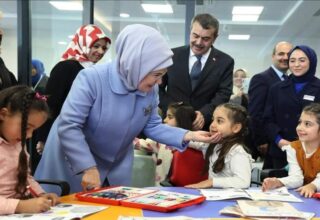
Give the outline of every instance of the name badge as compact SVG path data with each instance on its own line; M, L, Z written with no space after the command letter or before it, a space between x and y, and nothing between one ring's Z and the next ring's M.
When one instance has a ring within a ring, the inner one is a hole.
M303 99L305 100L314 101L315 97L315 96L308 95L304 95Z

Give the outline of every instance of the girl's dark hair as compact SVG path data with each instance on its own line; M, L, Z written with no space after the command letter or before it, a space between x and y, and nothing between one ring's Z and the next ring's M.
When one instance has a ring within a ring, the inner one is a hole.
M225 138L219 143L222 145L218 152L219 153L218 158L214 163L212 168L214 173L218 173L222 171L225 165L224 161L226 156L230 150L235 144L239 144L245 146L245 137L248 133L248 118L246 109L242 106L237 104L231 103L223 103L215 108L225 108L227 111L227 116L229 120L230 120L232 124L241 124L241 130L237 133L231 136ZM206 168L205 166L206 172L209 168L210 161L209 160L214 151L217 144L210 144L206 152L205 158L206 162ZM245 150L249 150L245 148Z
M20 86L15 86L5 89L0 92L0 109L7 108L10 114L16 114L21 113L21 142L22 148L19 157L19 161L17 178L18 180L17 184L15 188L16 193L23 199L26 191L27 182L27 178L29 170L28 161L26 151L26 140L27 132L28 118L30 110L34 110L48 113L49 109L47 104L44 98L39 98L36 94L31 88L27 86L22 85Z
M175 102L177 103L173 103L169 104L168 109L170 109L174 115L177 123L177 127L184 128L182 129L192 130L192 124L196 117L196 114L192 106L188 104L181 102Z
M317 120L318 125L320 125L320 104L318 103L311 103L311 104L306 106L303 108L303 112L304 112L308 114L310 114L310 113L314 115L315 115L315 116Z

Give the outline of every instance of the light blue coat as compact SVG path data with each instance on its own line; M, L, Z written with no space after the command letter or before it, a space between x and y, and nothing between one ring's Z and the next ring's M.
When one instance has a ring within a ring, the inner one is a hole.
M133 159L133 151L132 142L135 137L143 130L146 136L156 141L170 146L174 146L180 150L184 150L183 140L186 130L165 125L161 123L161 119L158 114L158 98L157 85L150 93L134 92L129 92L124 85L119 76L116 69L116 62L106 64L96 65L90 68L82 70L75 80L68 96L64 104L60 115L55 122L52 127L47 140L42 157L35 174L36 179L42 179L49 178L67 180L71 186L71 192L76 192L82 190L81 186L82 172L90 167L97 166L100 173L101 183L107 177L111 185L130 185Z

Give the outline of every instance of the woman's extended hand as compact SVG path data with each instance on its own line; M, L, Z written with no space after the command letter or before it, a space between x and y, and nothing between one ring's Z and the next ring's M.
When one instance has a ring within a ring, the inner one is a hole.
M220 133L211 134L210 132L204 131L188 131L185 135L184 137L184 141L193 141L200 142L213 143L217 143L222 137Z
M86 170L85 170L83 175L81 184L84 191L100 188L101 186L100 175L98 170L96 167L92 167Z

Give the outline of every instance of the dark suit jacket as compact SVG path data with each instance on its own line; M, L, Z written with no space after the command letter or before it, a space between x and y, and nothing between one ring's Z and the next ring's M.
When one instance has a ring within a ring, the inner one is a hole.
M271 144L270 146L269 153L272 157L281 159L286 158L286 154L279 148L275 142L277 136L280 135L284 139L289 141L293 141L298 139L296 132L296 127L301 114L303 108L308 105L314 102L320 103L320 80L316 77L306 84L302 90L298 93L296 93L293 82L289 76L289 80L283 81L272 86L270 89L264 113L264 117L266 124L266 133L268 137Z
M18 83L13 73L8 70L2 58L0 56L0 90L13 86L17 85Z
M162 110L165 113L169 104L173 102L183 101L192 105L195 109L200 111L204 115L206 127L208 127L211 122L212 114L216 106L222 103L228 102L232 93L234 60L228 55L212 47L210 54L202 71L198 83L192 91L191 81L188 64L189 60L190 46L182 46L184 47L173 48L173 64L168 70L167 74L163 77L163 81L159 88L160 103L159 106Z
M50 117L38 130L38 140L44 142L46 141L48 135L50 130L53 123L60 113L61 109L66 98L71 88L72 84L74 80L78 74L83 68L83 67L78 61L74 60L66 60L58 63L54 66L50 74L50 76L47 82L45 90L45 94L48 95L48 105L50 109Z
M250 81L249 89L248 93L249 97L248 111L250 118L250 131L252 138L252 142L256 150L259 145L268 143L267 137L265 132L263 118L263 114L265 107L268 94L270 87L274 84L281 81L280 79L272 67L270 67L263 72L254 75Z

